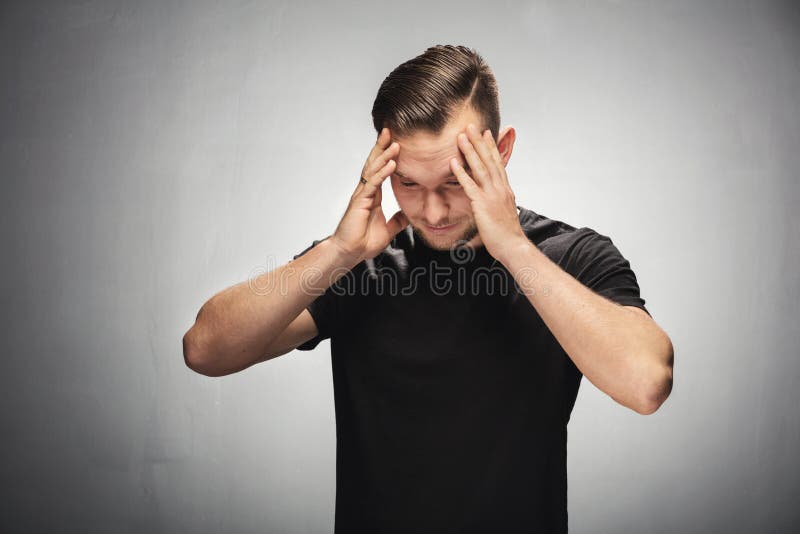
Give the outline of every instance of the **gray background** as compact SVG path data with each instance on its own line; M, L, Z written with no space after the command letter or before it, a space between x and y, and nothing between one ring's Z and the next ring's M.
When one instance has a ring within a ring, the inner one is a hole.
M585 379L569 426L569 511L571 533L788 532L800 524L798 311L800 115L800 9L792 2L396 2L390 3L136 2L3 2L0 8L0 143L2 263L2 531L7 532L333 532L335 431L328 341L309 354L297 351L234 375L210 379L185 368L180 340L206 298L268 266L275 267L336 227L374 138L369 112L379 84L393 67L436 43L467 44L486 57L500 83L502 124L514 124L519 136L507 171L521 206L610 236L635 268L648 308L673 340L676 352L673 396L653 416L641 416L617 404Z

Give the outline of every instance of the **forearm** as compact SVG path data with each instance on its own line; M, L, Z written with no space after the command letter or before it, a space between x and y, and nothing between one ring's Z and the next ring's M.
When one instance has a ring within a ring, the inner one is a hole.
M529 241L521 242L507 261L503 262L553 335L584 376L600 389L620 403L640 413L652 413L668 395L671 384L671 369L672 347L667 335L649 318L615 303L589 289L559 267Z
M190 359L195 366L210 369L217 367L232 368L244 368L257 362L270 344L307 306L333 283L353 267L354 263L340 251L331 240L326 239L298 258L273 270L228 288L216 294L203 305L194 324L184 337L184 353L188 363Z

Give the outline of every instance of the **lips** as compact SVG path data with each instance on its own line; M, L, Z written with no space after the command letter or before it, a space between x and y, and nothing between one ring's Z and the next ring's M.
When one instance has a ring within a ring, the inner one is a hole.
M434 227L426 224L426 227L430 232L439 234L441 233L445 233L450 230L454 228L457 224L452 224L447 226L441 227Z

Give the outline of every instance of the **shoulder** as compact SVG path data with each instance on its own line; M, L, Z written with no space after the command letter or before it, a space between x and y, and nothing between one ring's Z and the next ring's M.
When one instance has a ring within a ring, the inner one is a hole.
M520 224L524 232L531 242L553 261L558 263L573 246L594 231L588 228L578 228L566 222L546 216L520 206Z
M601 233L590 227L576 227L566 222L539 214L524 208L520 208L520 223L526 235L539 249L553 261L563 267L567 267L575 262L582 263L590 262L611 256L621 255L609 236Z

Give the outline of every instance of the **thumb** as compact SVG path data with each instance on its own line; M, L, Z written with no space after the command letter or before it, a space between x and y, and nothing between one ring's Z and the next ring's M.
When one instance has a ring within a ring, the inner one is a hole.
M387 229L390 236L394 236L406 227L409 223L407 216L400 210L395 213L387 223Z

